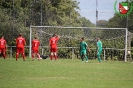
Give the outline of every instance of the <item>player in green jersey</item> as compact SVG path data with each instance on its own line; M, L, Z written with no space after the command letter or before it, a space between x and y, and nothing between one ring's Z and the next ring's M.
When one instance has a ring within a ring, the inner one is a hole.
M100 38L97 38L97 56L99 64L101 61L102 47L102 41L101 43Z
M88 57L86 56L87 52L87 50L90 51L90 50L86 42L85 42L83 37L81 38L80 47L80 55L83 63L84 61L84 57L86 60L87 63L88 61Z

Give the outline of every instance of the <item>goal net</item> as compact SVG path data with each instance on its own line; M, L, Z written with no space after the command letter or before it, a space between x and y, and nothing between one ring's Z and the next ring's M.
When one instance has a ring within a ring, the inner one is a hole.
M37 36L41 43L41 48L40 46L41 52L41 54L45 54L49 55L49 51L48 47L49 39L53 34L56 34L60 36L61 37L58 43L58 48L59 46L58 52L59 58L78 58L79 50L79 46L80 38L83 37L85 38L85 40L88 44L91 49L91 51L89 54L89 58L92 59L96 59L96 39L98 36L101 40L103 44L103 57L104 59L121 58L126 61L127 51L127 44L128 32L126 28L104 28L86 27L70 27L52 26L30 26L30 46L29 53L31 58L31 42L34 36Z

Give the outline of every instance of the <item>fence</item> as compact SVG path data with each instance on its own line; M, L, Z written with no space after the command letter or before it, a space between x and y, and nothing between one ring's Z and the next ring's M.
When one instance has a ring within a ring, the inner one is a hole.
M108 48L103 48L102 59L102 60L106 61L104 60L117 60L124 61L125 54L123 53L125 53L124 49L120 49ZM58 47L58 55L59 59L73 59L71 60L76 59L80 59L79 51L79 47ZM14 46L8 46L7 51L7 58L15 58L15 52L16 54L15 49L16 47ZM96 54L97 52L95 48L91 48L91 51L87 53L88 58L91 60L96 60L97 58ZM49 49L48 46L43 46L41 47L40 48L40 54L43 55L49 55L50 51L49 53ZM29 57L29 46L26 46L25 49L26 53L25 51L27 57ZM127 58L128 62L130 60L132 60L132 56L133 56L132 54L128 55L130 54L127 54ZM127 50L133 52L133 49L129 50Z
M0 21L0 35L5 35L5 39L7 40L7 44L10 45L8 48L9 57L13 57L14 55L15 49L14 44L15 46L15 39L18 35L18 33L22 32L24 37L26 38L28 44L30 43L29 40L30 33L29 29L30 25L39 26L37 25L44 26L80 26L85 27L92 26L96 26L100 28L102 25L102 27L106 27L108 22L109 22L109 19L112 19L116 14L114 10L114 7L117 8L117 12L118 10L119 2L125 1L126 0L117 0L116 6L114 6L116 0L70 0L63 0L66 2L62 4L62 5L56 1L61 1L59 0L13 0L3 0L1 1L0 14L1 14ZM119 23L117 19L113 19L117 22L112 25L118 28L123 27L129 28L128 27L128 19L129 17L122 19L122 25L117 25L117 23ZM128 46L130 50L130 46L132 37L126 41L128 41L127 48ZM106 50L105 54L108 52L112 52L112 49L107 49L106 47L105 52ZM74 2L80 2L77 6L81 9L76 9L75 6L76 3ZM64 9L56 8L56 4L57 2L58 7L63 7ZM62 49L70 50L67 48L58 48L62 50L61 52L63 52L63 50ZM29 51L28 47L25 51ZM42 50L44 52L48 49L44 49L44 51ZM28 54L30 53L26 52L27 55L30 55ZM119 46L116 42L115 45L117 45ZM128 0L126 1L131 1L132 0ZM60 52L59 50L59 56L60 54Z

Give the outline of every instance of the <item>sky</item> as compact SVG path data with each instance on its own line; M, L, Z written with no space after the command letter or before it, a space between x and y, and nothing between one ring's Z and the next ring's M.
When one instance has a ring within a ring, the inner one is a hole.
M96 22L96 20L103 20L108 20L114 16L115 12L114 7L115 6L115 7L117 10L118 12L119 10L118 11L119 6L119 2L127 1L125 0L75 0L78 2L80 2L78 6L79 6L80 10L78 10L78 11L82 17L86 17L88 19L93 23L95 24ZM98 15L97 19L96 18L96 9L97 7ZM116 2L117 1L116 7L115 5L114 5L115 3ZM97 5L96 6L96 1L97 1Z

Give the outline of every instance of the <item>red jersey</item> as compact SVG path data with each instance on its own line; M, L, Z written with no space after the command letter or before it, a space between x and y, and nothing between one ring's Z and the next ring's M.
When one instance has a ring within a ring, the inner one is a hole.
M39 48L40 44L40 41L36 39L35 39L33 40L32 41L32 48Z
M26 43L26 42L25 38L21 37L18 37L16 40L16 47L23 48L24 48L24 47Z
M57 47L57 43L59 39L59 37L52 37L51 39L50 37L49 43L50 47L51 47L54 48L52 47L56 48Z
M0 39L0 48L5 48L6 46L6 40L4 39Z

